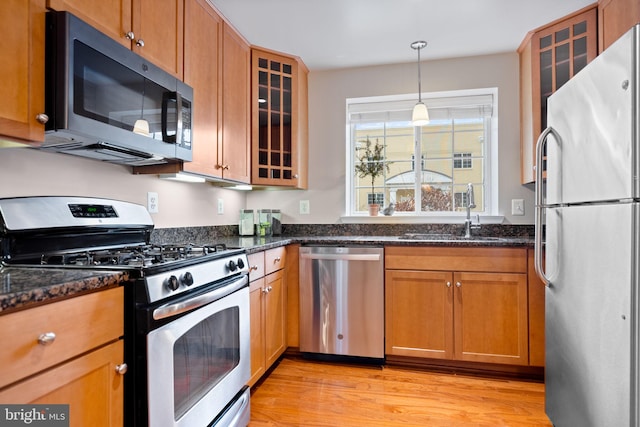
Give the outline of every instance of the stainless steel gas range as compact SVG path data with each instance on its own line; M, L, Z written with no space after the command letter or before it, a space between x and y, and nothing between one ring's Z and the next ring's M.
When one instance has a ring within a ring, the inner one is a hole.
M82 269L109 269L127 271L132 280L125 284L125 360L129 369L125 376L125 425L144 426L246 426L249 421L249 401L250 353L248 263L244 250L228 248L221 244L201 245L182 244L160 245L150 244L153 221L144 206L121 201L97 198L44 196L0 199L0 256L4 265Z

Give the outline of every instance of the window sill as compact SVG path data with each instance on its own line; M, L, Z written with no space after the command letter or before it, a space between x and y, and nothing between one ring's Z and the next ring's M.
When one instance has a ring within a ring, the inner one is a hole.
M382 224L386 223L401 224L462 224L465 220L465 216L455 215L448 216L444 215L440 216L408 216L398 215L386 216L382 215L374 216L365 215L341 216L341 223L348 224L362 224L367 223ZM502 224L504 221L504 216L496 215L495 216L489 215L484 216L480 215L480 224ZM473 222L476 223L477 219L476 215L472 215Z

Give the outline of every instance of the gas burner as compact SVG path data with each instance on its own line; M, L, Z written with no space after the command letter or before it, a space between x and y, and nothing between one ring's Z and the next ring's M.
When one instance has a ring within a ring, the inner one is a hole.
M190 244L179 245L171 244L169 245L147 245L97 250L83 249L67 253L42 254L40 260L40 265L61 266L91 266L96 267L107 266L146 267L165 264L177 261L197 258L226 251L227 247L223 244L196 245Z

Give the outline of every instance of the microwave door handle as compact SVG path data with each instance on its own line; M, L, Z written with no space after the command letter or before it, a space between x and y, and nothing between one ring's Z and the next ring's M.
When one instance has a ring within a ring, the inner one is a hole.
M169 143L177 143L180 132L181 134L182 124L181 106L182 98L178 92L165 92L163 94L161 114L161 119L162 141ZM175 101L176 105L176 120L175 129L170 130L175 131L175 135L169 135L168 122L168 107L170 101Z

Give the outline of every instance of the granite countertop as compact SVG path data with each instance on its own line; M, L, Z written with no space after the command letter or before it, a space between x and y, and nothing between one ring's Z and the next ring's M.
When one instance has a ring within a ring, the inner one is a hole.
M0 293L0 315L63 298L81 295L89 292L118 286L129 279L128 273L120 271L91 270L85 270L37 267L30 268L0 266L0 283L2 283L2 289Z
M0 282L3 286L0 295L0 315L63 298L75 296L90 292L120 285L129 279L128 273L123 271L67 269L46 267L14 267L0 266ZM217 241L231 248L245 248L248 254L292 244L339 245L418 246L477 247L533 247L533 240L525 237L479 237L467 239L450 235L441 234L417 239L406 239L395 236L377 236L373 235L359 236L272 236L268 237L246 236L235 236L221 237Z

